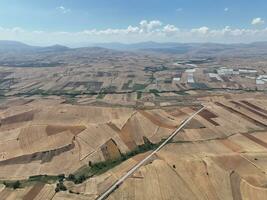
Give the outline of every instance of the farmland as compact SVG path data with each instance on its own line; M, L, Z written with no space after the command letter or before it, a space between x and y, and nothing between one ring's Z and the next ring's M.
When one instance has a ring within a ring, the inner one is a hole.
M144 52L124 52L93 48L79 51L79 57L69 49L64 63L58 64L57 57L50 57L49 67L37 62L36 66L19 66L11 62L0 67L0 199L46 200L73 199L95 199L109 188L117 180L128 172L161 144L190 116L204 106L206 107L199 113L165 146L138 169L107 197L107 199L156 199L160 200L173 199L254 199L259 200L267 198L267 166L267 115L266 72L267 62L260 56L246 58L242 57L218 56L201 58L187 55Z
M119 177L133 166L152 149L138 153L131 154L139 146L143 145L148 141L155 145L171 134L179 124L197 109L195 105L150 107L146 108L74 105L68 104L62 99L51 96L45 99L32 97L6 100L1 111L1 118L4 123L1 124L1 147L0 176L3 181L20 181L22 185L20 190L14 190L7 187L1 191L1 195L36 199L42 194L44 199L50 197L54 199L61 198L94 199ZM150 162L143 166L117 190L109 196L109 199L121 199L125 197L140 199L148 198L166 199L179 196L180 198L201 199L206 196L213 199L221 199L223 195L231 198L236 195L248 198L257 190L260 199L266 195L264 188L267 180L265 176L265 162L267 142L265 136L267 129L267 106L266 95L257 92L257 101L248 94L243 92L242 94L229 94L225 97L220 94L205 96L195 97L198 102L206 106L205 110L198 114L167 146L154 156ZM60 179L56 177L63 173L67 178L71 173L78 178L82 175L86 177L78 184L68 179L63 180L67 190L55 193L56 184ZM100 165L87 177L84 169L101 162L106 166L111 165L112 167L99 173ZM24 181L39 175L47 175L43 183L38 181ZM159 193L149 193L156 187ZM123 154L128 156L121 159ZM197 185L201 182L201 189ZM121 158L120 162L114 161ZM193 176L193 171L198 173ZM220 188L225 188L222 192Z

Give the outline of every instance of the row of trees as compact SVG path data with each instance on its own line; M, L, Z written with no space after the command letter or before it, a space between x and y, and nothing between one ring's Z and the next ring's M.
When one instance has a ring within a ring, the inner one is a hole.
M3 183L6 187L16 189L21 187L21 182L20 181L10 182L6 182L4 181Z

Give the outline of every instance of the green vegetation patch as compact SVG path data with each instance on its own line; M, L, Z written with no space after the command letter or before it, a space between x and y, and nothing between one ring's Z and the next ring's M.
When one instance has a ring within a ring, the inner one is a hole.
M3 184L8 188L10 188L17 189L21 187L21 182L19 181L3 181L3 183L1 184Z
M165 79L164 82L166 84L172 84L172 79Z
M102 99L107 95L104 93L99 93L96 98L98 99Z
M40 175L36 175L38 176L31 176L27 179L23 180L11 181L0 181L0 183L4 184L7 188L14 188L12 189L23 188L29 186L35 185L37 183L52 184L62 179L62 175L56 176Z
M129 90L132 89L128 86L130 86L130 84L134 81L130 80L128 82L123 84L122 89L123 90Z
M180 95L190 95L185 91L176 91L173 93Z
M145 84L134 84L132 89L135 91L143 90L148 86Z
M142 97L142 92L138 91L137 94L137 99L141 99Z
M142 145L137 146L136 149L133 150L124 154L121 154L121 157L117 159L113 160L109 160L101 162L95 163L89 162L87 166L84 166L78 170L73 174L70 174L67 178L67 180L72 181L76 184L79 184L83 182L87 179L95 175L100 175L120 164L124 161L139 154L147 152L155 149L162 144L165 140L163 140L160 142L156 144L151 143L148 139L144 137L144 144Z
M114 93L116 91L117 87L115 86L110 86L105 88L104 89L103 87L99 93L96 98L98 99L102 99L107 95L105 94Z
M156 97L161 96L159 94L160 92L156 89L152 89L150 90L149 91L149 92L154 94Z

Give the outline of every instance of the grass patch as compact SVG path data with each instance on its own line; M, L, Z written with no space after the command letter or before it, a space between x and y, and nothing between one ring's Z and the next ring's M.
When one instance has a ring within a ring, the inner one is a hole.
M160 92L156 89L152 89L148 91L151 93L152 93L157 97L161 96L159 94Z
M40 175L36 175L38 176L31 176L27 179L23 180L9 181L8 180L0 181L0 183L5 185L8 188L14 188L12 189L23 188L29 186L35 185L37 183L52 184L62 179L62 175L56 176Z
M138 91L137 94L137 99L141 99L142 97L142 92Z
M134 84L132 89L135 91L144 90L147 86L148 85L142 84Z
M188 95L190 94L186 93L186 91L176 91L173 93L180 95Z
M131 86L129 85L133 83L132 82L134 81L130 80L128 82L123 84L122 90L128 90L132 89L128 86Z
M96 98L97 99L102 99L107 95L104 93L99 93Z
M101 90L98 94L96 98L99 99L103 99L106 95L107 94L114 93L116 90L117 89L116 86L108 86L110 87L102 88Z
M166 84L172 84L172 79L165 79L164 82Z

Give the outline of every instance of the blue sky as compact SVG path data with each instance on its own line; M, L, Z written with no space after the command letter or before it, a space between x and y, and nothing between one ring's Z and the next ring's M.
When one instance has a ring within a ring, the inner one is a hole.
M267 4L266 0L198 0L92 0L0 0L0 39L7 39L18 40L30 43L39 43L44 45L55 43L71 44L69 45L104 42L125 42L130 43L144 41L151 39L160 42L172 41L179 42L247 42L267 39L267 33L265 21L267 18Z

